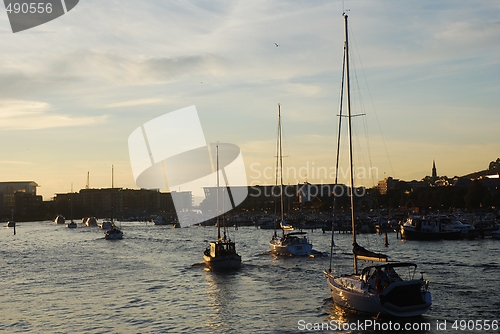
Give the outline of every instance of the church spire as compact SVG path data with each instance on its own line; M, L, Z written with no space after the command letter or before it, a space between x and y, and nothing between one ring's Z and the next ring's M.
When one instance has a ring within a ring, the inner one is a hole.
M435 181L437 178L437 172L435 162L435 160L433 160L432 175L432 181Z

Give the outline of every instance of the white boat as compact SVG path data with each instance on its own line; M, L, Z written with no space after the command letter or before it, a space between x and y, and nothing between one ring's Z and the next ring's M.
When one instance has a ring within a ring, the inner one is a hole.
M54 223L57 224L65 224L65 217L61 215L59 215L54 219Z
M353 194L354 182L351 125L351 115L350 100L348 32L347 16L344 12L345 43L344 48L345 55L344 62L346 77L346 96L348 129L350 176L350 197L351 221L353 244L353 274L338 275L332 271L332 265L330 261L330 268L324 271L329 289L334 303L346 310L358 313L399 317L412 317L422 315L430 309L431 303L431 294L428 290L428 282L421 277L415 280L415 274L417 265L413 263L388 263L388 257L383 254L371 252L358 245L356 241L356 234L354 200ZM387 263L381 265L372 265L365 268L358 274L357 260L362 260ZM407 277L401 276L402 272L398 273L401 268L412 268L412 271L407 271ZM339 144L337 150L337 168L338 166ZM342 111L339 122L339 131L342 117ZM334 245L332 241L332 252Z
M227 236L228 231L224 219L222 225L219 220L220 213L219 208L219 198L220 194L219 183L219 160L218 145L216 145L216 171L217 175L216 179L217 187L217 197L216 195L217 211L216 222L218 233L217 240L209 243L209 245L205 250L203 254L203 259L207 267L213 270L226 270L237 269L241 267L241 256L236 251L235 242L231 241ZM221 237L221 224L222 228L223 236Z
M407 218L406 222L401 227L401 234L403 239L410 240L454 240L463 238L461 231L456 229L449 230L444 229L439 218L414 216Z
M279 174L280 198L280 212L281 214L279 224L282 232L280 237L278 234L276 228L274 228L274 233L269 244L271 253L280 256L309 256L312 252L312 244L308 241L306 232L285 232L294 230L293 226L287 223L284 218L283 185L283 172L281 134L281 119L280 106L278 103L278 125L277 154L277 166L276 170Z

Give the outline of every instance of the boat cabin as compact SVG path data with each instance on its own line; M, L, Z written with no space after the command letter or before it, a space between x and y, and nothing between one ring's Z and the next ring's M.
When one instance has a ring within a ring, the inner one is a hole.
M432 233L436 233L441 232L441 227L439 221L426 219L424 218L416 217L418 218L409 218L408 217L406 226L410 226L414 228L416 232L417 231Z
M236 252L235 247L235 243L233 242L210 242L210 257L214 257L226 254L235 254Z

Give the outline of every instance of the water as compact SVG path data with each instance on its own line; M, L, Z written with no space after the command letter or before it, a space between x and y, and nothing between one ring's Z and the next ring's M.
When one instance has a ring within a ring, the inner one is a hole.
M18 223L15 237L12 228L0 227L0 330L9 333L29 332L52 333L293 333L320 325L327 332L338 332L330 324L353 325L370 321L387 326L395 321L346 314L333 306L322 270L329 267L330 258L275 258L266 252L273 231L244 227L229 232L243 260L243 267L239 272L222 274L208 271L202 263L202 253L208 241L216 236L215 227L194 227L178 229L135 222L123 222L124 240L107 241L97 228L80 227L73 229L47 222ZM363 235L358 238L360 244L373 250L384 251L394 260L416 262L430 283L433 299L432 309L422 317L397 322L404 325L408 320L413 325L428 324L431 328L420 328L412 331L400 330L401 333L433 333L458 332L452 328L454 320L500 321L500 299L498 285L500 270L500 241L491 239L435 242L399 241L391 234L389 247L385 249L382 236ZM336 248L334 258L335 270L342 272L351 270L350 235L335 234ZM315 249L329 253L330 233L308 232ZM344 333L380 333L380 328L352 328ZM445 322L448 331L438 330L437 325ZM491 329L480 333L496 333L500 331ZM457 331L467 333L472 330Z

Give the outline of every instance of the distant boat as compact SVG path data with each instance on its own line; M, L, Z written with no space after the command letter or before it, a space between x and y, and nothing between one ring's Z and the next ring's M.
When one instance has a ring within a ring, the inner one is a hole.
M441 221L436 218L415 216L407 218L406 222L401 227L401 234L403 239L410 240L454 240L463 238L461 230L447 230L443 228Z
M66 227L69 228L77 228L77 223L73 221L73 202L72 198L73 192L73 187L71 187L71 192L72 194L69 200L70 200L70 210L71 218L70 222L66 224Z
M82 221L84 222L85 226L90 227L98 226L97 219L94 217L86 217L88 218L83 218Z
M111 221L103 221L103 222L99 224L99 229L104 230L110 230L116 225Z
M15 221L11 220L7 221L7 222L5 226L8 227L15 227L16 225Z
M216 206L217 214L216 218L217 232L218 230L217 240L209 243L203 254L204 261L207 267L214 270L224 270L237 269L241 267L241 256L236 251L235 242L231 241L227 236L227 228L224 219L222 225L223 235L221 238L221 224L219 220L220 213L219 208L219 199L220 195L219 180L219 156L218 145L216 145L216 174L217 172L216 181L217 186L216 199Z
M68 228L77 228L77 223L72 220L70 221L72 222L67 223L66 226Z
M277 228L278 224L278 223L275 219L268 217L263 217L257 221L257 226L261 229L271 229L275 230Z
M108 240L115 240L122 239L123 237L123 233L120 229L115 226L114 227L110 229L105 232L105 239Z
M61 215L60 215L56 216L56 217L54 221L55 224L65 224L65 217Z
M356 231L354 201L354 182L351 122L352 117L350 103L349 58L347 16L344 12L345 39L344 44L344 68L346 76L347 133L348 137L350 173L350 203L353 252L353 273L341 275L332 272L332 260L330 260L330 268L324 271L331 296L335 304L348 311L373 315L382 315L400 317L412 317L422 315L431 308L431 294L428 290L428 281L424 281L423 276L419 279L414 278L417 266L413 263L389 263L365 267L359 275L357 265L359 260L379 262L387 262L388 256L380 253L372 252L358 245L356 239ZM335 180L336 184L338 180L338 165L340 150L340 126L343 115L340 111L339 126L339 134L337 146L337 174ZM333 234L332 230L331 254L333 254ZM406 280L402 273L407 272ZM335 201L333 211L335 215Z
M280 199L280 216L279 225L282 231L281 236L278 236L277 231L275 226L273 236L269 244L271 253L280 256L309 256L312 252L312 245L307 238L306 232L292 232L286 233L286 231L293 231L293 226L287 223L284 218L283 185L283 172L281 134L281 121L280 106L278 103L278 124L277 153L277 165L276 172L279 173L279 181L280 191L279 195ZM278 184L278 174L276 178Z
M153 218L152 221L154 225L167 225L167 221L164 216L158 215Z
M115 240L122 239L123 237L123 231L115 225L113 221L114 211L113 199L114 179L114 167L112 164L112 174L111 195L111 221L106 221L101 224L101 229L106 230L105 235L105 239L108 240ZM102 228L103 226L104 224L104 228Z

